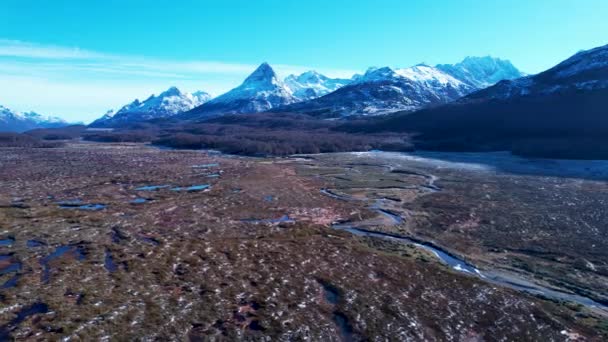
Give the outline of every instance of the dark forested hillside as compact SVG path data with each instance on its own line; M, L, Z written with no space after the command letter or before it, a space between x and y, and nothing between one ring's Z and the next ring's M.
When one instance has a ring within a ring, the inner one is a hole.
M608 139L608 89L590 90L574 90L542 96L524 96L506 100L475 101L453 104L409 114L405 113L374 120L366 123L347 124L340 128L347 131L361 133L402 132L417 133L416 144L417 148L448 150L511 150L520 154L550 157L585 158L608 158L608 150L605 143Z

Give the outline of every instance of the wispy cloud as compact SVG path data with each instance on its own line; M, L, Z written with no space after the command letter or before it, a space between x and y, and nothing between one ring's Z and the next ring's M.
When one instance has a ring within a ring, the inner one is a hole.
M180 73L187 75L213 73L231 73L242 74L251 72L257 65L252 64L229 63L213 61L188 60L184 61L168 60L139 56L112 54L97 52L83 49L30 43L14 40L0 39L0 57L8 57L14 59L29 59L30 63L40 64L40 60L50 60L54 63L47 63L48 67L57 66L62 60L66 67L82 69L87 67L92 68L99 68L98 71L106 71L114 73L121 72L129 73L135 70L155 71L161 73L167 73L171 75L176 75ZM276 71L283 74L302 72L313 69L311 67L280 64L275 64ZM351 76L355 71L339 69L323 69L328 75L337 77L346 76Z
M174 60L143 56L126 55L106 53L71 47L38 44L14 40L0 39L0 104L19 110L34 110L47 114L58 115L70 120L89 122L109 109L121 106L135 98L146 98L152 93L158 93L171 86L177 86L186 91L202 90L218 95L236 86L259 65L198 60ZM281 77L294 73L299 73L313 69L332 77L351 77L356 71L280 64L272 65Z
M25 42L16 40L0 39L0 56L20 57L29 58L67 59L103 58L105 55L89 51L76 48L63 47L48 45L43 45Z

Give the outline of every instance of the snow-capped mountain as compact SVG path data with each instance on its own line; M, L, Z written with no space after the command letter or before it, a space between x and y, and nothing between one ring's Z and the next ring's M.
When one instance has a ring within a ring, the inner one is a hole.
M473 92L476 88L463 82L436 68L421 64L409 68L395 69L389 67L377 68L370 68L364 75L357 77L349 84L331 93L319 98L283 107L276 110L310 113L325 116L374 115L405 110L410 111L425 107L447 103Z
M524 96L540 96L574 91L595 90L608 88L608 45L580 52L550 69L536 75L528 76L513 80L501 81L494 86L480 91L463 100L509 99Z
M181 92L177 87L172 87L157 96L152 95L144 101L134 100L131 104L126 105L116 112L110 110L99 119L92 123L91 126L96 127L100 126L109 127L122 124L159 118L170 117L185 112L203 104L212 98L208 93L199 91L193 93Z
M422 110L412 113L397 113L380 122L366 127L369 132L382 131L399 131L416 132L418 141L423 143L423 148L458 150L510 150L534 156L607 159L608 151L604 142L608 134L608 52L607 45L578 53L555 66L539 74L512 80L505 80L446 105Z
M440 64L435 67L441 70L461 81L478 89L482 89L495 84L503 80L510 80L519 78L526 75L519 70L509 61L487 56L485 57L466 57L462 62L455 64Z
M249 76L245 80L241 85L218 97L180 116L181 118L190 119L195 119L226 114L237 114L262 112L280 106L298 102L298 100L293 94L291 90L280 80L275 72L269 64L263 63Z
M314 99L332 92L352 82L352 80L350 79L330 78L315 71L308 71L297 76L295 75L289 75L284 81L284 82L298 100L302 101Z
M60 118L56 117L42 115L34 112L21 112L13 111L1 105L0 106L0 131L4 131L21 132L38 128L49 128L60 127L68 125L68 122Z

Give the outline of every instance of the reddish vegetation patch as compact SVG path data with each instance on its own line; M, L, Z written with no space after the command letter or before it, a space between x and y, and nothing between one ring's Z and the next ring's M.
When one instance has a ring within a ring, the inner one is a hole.
M573 319L568 309L454 272L407 245L361 239L327 227L337 219L359 219L380 222L366 204L342 201L321 194L319 189L339 186L317 175L321 172L311 167L309 175L303 175L296 162L217 156L197 151L162 151L139 145L106 145L76 144L60 150L2 150L0 154L0 199L8 201L20 197L27 207L0 207L0 226L15 238L15 244L4 248L23 263L24 274L17 287L3 292L5 311L0 312L0 327L12 321L23 303L42 302L49 306L49 313L38 316L41 322L25 321L11 328L11 337L95 340L105 338L131 340L336 340L346 335L362 339L459 340L482 338L486 340L565 340L562 330L587 337L597 335L579 321ZM425 179L418 176L397 181L363 173L356 186L375 181L375 195L395 196L394 186L424 184ZM86 246L86 258L74 263L72 252L52 262L49 282L40 284L42 258L51 254L57 246ZM56 202L71 199L108 205L103 211L61 210ZM165 184L177 187L210 184L208 191L178 192L165 188L147 192L133 190L139 187ZM392 204L396 208L406 204L406 199L428 193L414 189ZM116 271L108 272L104 267L106 251L110 251ZM288 214L294 223L263 223L264 219L276 219ZM131 206L132 198L144 196L154 201ZM24 242L32 238L45 244L35 248L26 248ZM193 165L219 164L205 169ZM352 192L369 196L369 191L356 190ZM208 178L209 173L219 173L222 177Z

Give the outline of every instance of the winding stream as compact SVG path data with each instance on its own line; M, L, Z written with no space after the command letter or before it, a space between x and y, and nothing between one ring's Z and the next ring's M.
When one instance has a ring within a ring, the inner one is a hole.
M537 284L519 275L493 270L480 270L476 266L430 242L394 234L375 231L366 228L372 220L366 220L367 225L363 222L345 222L333 224L331 228L348 232L354 235L393 241L412 245L427 250L436 256L440 261L456 271L464 273L481 279L487 282L524 292L545 297L556 300L573 302L582 305L601 310L608 315L608 305L597 302L590 298L573 293L569 293ZM382 208L382 199L378 199L368 208L382 216L388 217L391 223L387 226L396 226L405 220L400 216L387 209ZM356 200L349 196L343 196L328 189L321 189L321 193L335 199L345 201L351 201ZM435 183L439 178L431 175L427 177L428 183L422 187L439 191Z

